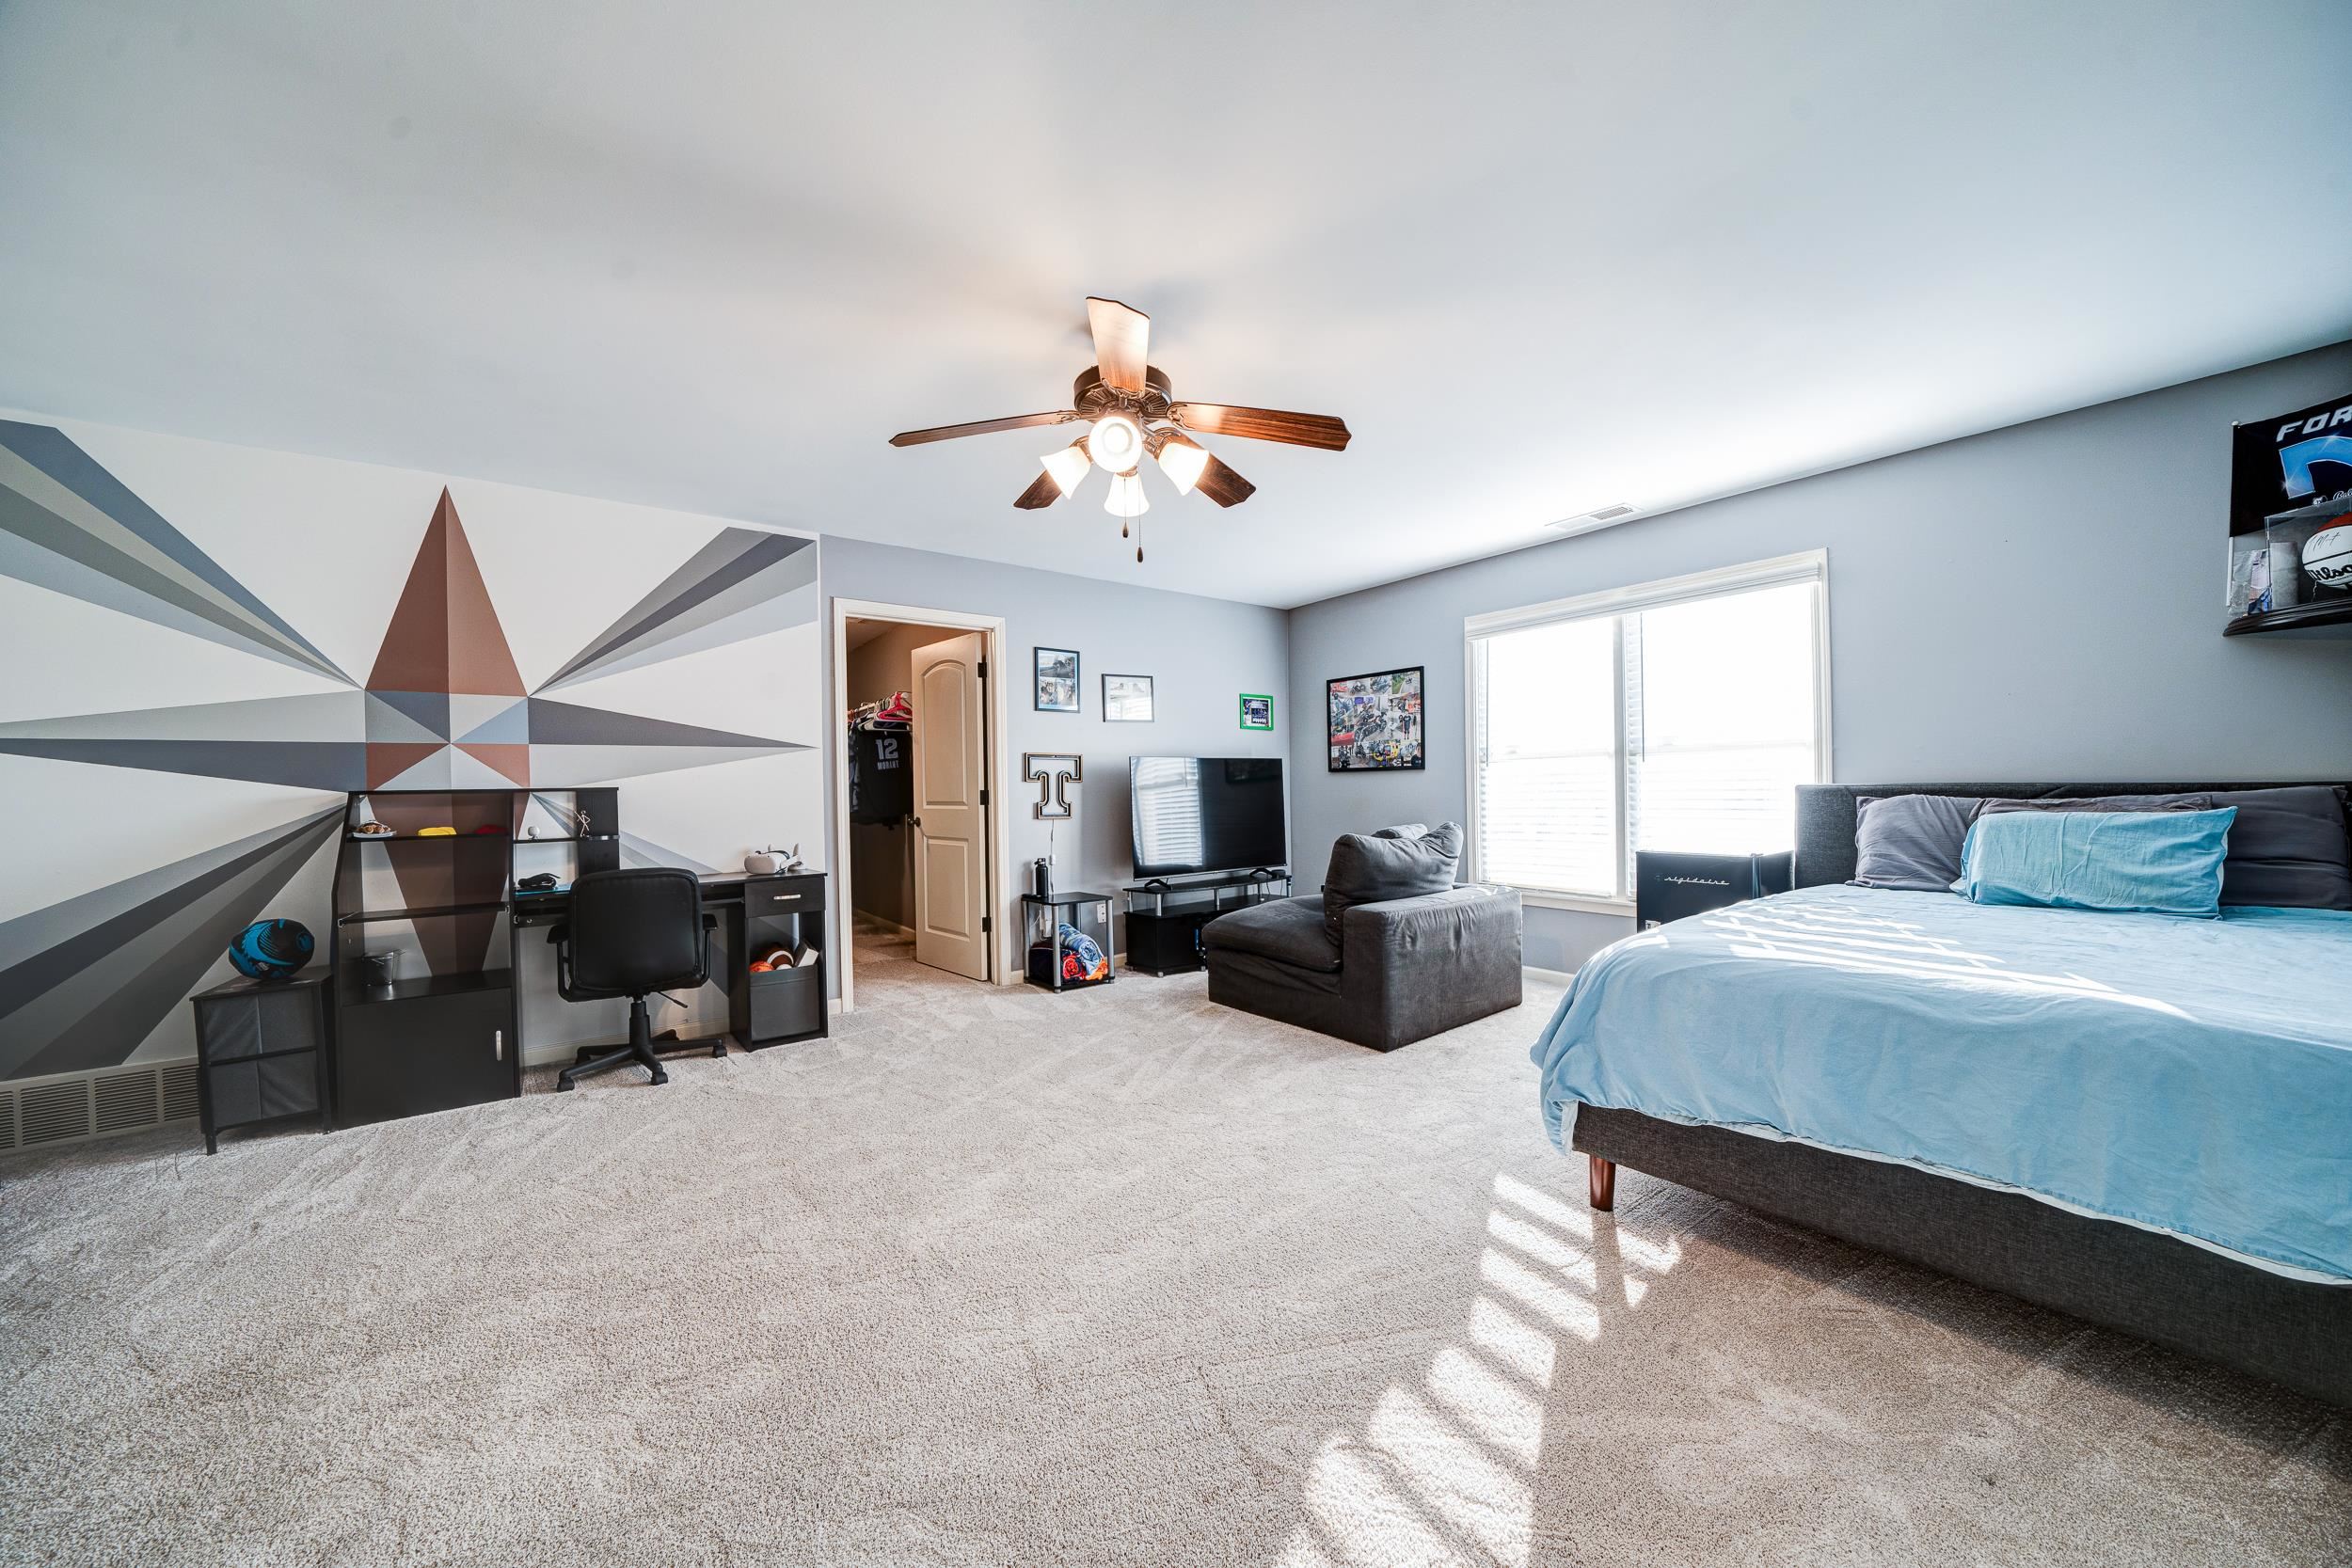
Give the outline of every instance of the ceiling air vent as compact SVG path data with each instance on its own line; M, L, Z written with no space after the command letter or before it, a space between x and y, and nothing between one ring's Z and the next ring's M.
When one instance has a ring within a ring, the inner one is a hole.
M1546 525L1549 529L1570 533L1580 532L1622 521L1638 515L1640 508L1630 503L1615 503L1588 513L1559 519Z

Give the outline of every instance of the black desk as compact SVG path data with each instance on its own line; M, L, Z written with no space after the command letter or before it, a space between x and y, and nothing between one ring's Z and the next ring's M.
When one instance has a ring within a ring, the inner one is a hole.
M712 977L724 985L729 1000L729 1032L719 1036L657 1039L656 1052L708 1047L720 1054L730 1038L750 1051L829 1036L828 985L830 958L823 919L827 904L824 873L772 874L720 873L700 878L705 907L725 923L727 949L722 973ZM511 895L510 927L515 972L519 974L524 930L559 925L569 913L568 889L540 894L516 891ZM750 967L759 949L775 945L794 947L804 942L816 951L815 962L788 969L755 973ZM528 1050L527 1024L516 1024Z

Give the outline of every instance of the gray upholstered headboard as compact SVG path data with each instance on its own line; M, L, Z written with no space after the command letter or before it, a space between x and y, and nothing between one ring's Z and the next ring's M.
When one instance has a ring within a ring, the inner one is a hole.
M1951 795L2015 799L2063 799L2128 794L2185 793L2279 787L2317 783L2340 787L2340 781L2298 780L2282 782L2060 784L1980 783L1800 785L1793 884L1798 887L1846 882L1856 867L1855 835L1858 798L1912 794Z

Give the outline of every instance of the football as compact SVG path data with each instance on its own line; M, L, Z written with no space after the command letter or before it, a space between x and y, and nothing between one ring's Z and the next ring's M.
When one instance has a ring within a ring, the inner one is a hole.
M2302 567L2312 581L2324 587L2338 590L2352 588L2352 515L2312 536L2303 548Z

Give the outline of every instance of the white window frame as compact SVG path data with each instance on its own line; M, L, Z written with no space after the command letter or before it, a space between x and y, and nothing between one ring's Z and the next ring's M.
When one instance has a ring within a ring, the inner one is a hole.
M1649 609L1799 582L1815 582L1814 662L1816 675L1815 746L1820 783L1835 776L1831 754L1831 671L1828 551L1819 549L1466 617L1463 642L1465 743L1464 747L1470 880L1485 880L1479 781L1479 642L1497 634L1563 622L1622 615ZM1625 743L1624 652L1621 626L1613 633L1618 766L1615 772L1618 865L1628 860ZM1531 906L1630 917L1635 911L1632 897L1598 897L1543 889L1519 888L1523 903Z

